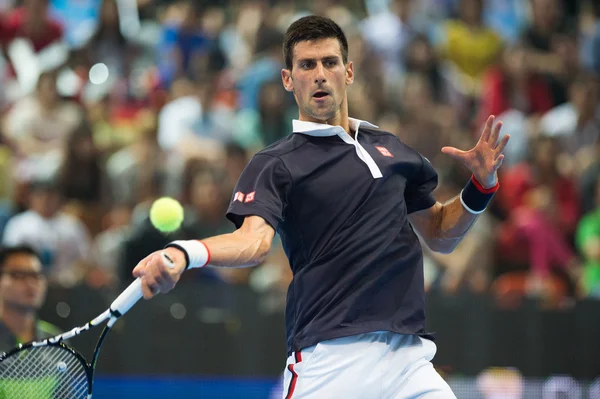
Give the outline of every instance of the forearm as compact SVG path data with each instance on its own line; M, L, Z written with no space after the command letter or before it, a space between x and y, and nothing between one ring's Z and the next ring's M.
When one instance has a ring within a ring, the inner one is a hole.
M216 236L202 240L208 249L210 256L209 264L212 266L223 267L248 267L255 266L261 263L268 254L270 245L262 240L251 239L235 232L233 233Z
M444 204L438 202L430 208L411 215L411 223L416 226L421 235L430 249L436 252L449 253L453 251L467 233L478 217L486 208L498 187L497 183L491 188L484 188L472 178L460 194Z
M243 225L233 233L220 235L200 240L175 241L167 245L181 250L186 256L187 268L195 268L209 265L219 267L248 267L260 264L268 254L275 233L273 228L260 217L250 216L245 220Z
M480 214L474 214L468 211L463 205L459 195L442 205L438 213L438 219L434 233L431 240L428 244L434 251L444 253L450 253L455 249L477 219Z

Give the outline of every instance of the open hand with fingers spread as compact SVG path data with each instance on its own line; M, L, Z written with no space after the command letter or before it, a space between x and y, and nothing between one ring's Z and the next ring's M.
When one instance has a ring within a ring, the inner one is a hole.
M471 150L465 151L452 147L443 147L442 152L451 156L463 162L468 169L472 172L476 180L485 188L490 188L495 186L497 182L497 170L501 165L504 158L503 152L510 138L508 134L499 141L500 130L503 122L499 122L494 125L495 120L495 116L491 115L488 119L478 142Z

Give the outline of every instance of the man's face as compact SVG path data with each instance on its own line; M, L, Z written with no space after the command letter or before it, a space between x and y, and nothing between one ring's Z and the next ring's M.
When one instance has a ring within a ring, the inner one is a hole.
M47 286L45 277L42 273L42 266L38 258L29 254L21 253L16 253L7 258L0 273L0 293L4 306L23 312L30 312L38 310L42 305L45 298Z
M334 38L298 42L293 49L293 68L289 70L282 70L282 78L285 89L293 92L299 108L301 119L310 121L323 123L332 120L338 116L342 107L346 102L346 86L353 83L354 74L351 61L344 65L339 41Z

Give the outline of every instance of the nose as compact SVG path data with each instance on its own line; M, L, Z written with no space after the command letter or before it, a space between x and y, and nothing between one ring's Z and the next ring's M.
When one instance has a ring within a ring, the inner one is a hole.
M322 84L326 82L325 71L325 69L322 63L318 63L315 69L315 83L318 84Z

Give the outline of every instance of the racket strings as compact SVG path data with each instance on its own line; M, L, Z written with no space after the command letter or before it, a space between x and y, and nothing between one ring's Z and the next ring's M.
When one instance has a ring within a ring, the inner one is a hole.
M0 363L0 397L8 399L18 398L23 399L86 399L88 392L88 380L85 367L73 353L61 347L54 346L31 347L18 352Z

